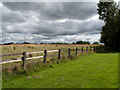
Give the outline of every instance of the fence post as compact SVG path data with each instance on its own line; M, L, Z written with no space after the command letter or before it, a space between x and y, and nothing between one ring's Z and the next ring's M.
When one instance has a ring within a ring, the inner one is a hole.
M61 50L59 48L58 55L58 59L61 59Z
M70 47L68 50L68 58L70 58Z
M47 60L46 56L47 58L47 50L45 50L44 53L44 63L46 63L46 58Z
M86 47L86 51L88 52L88 47Z
M81 48L82 50L83 53L83 47Z
M78 53L78 48L76 48L76 57Z
M90 46L90 51L92 51L92 46Z
M95 46L93 46L93 50L95 51Z
M23 52L23 59L22 57L23 63L23 68L25 72L26 66L26 52Z

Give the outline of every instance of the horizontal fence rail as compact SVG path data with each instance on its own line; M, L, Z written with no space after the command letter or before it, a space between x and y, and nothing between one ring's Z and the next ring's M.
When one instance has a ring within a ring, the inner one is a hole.
M36 57L26 58L26 60L36 59L41 58L43 58L43 56L40 56Z
M0 57L10 56L21 55L23 54L21 53L15 53L17 54L12 54L4 55L0 55Z
M0 64L2 64L9 63L22 61L22 59L18 59L14 60L6 60L1 62ZM38 57L34 57L26 58L26 60L36 59L41 58L43 58L43 56L36 56Z
M0 55L0 57L11 56L22 55L22 53L15 53L17 54L12 54L4 55ZM35 54L40 53L44 53L44 51L39 51L37 52L28 52L25 54ZM59 50L48 50L48 52L57 52Z
M37 52L28 52L25 54L35 54L40 53L44 53L44 51L39 51Z
M22 61L22 59L18 59L16 60L12 60L6 61L2 61L0 64L4 64L9 63Z

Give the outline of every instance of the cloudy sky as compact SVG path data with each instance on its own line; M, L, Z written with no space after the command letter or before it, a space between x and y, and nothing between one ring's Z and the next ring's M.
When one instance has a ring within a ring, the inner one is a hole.
M0 32L2 31L2 39L0 39L0 43L5 43L12 42L16 43L18 42L22 42L27 41L25 42L39 43L44 42L42 43L57 42L64 42L71 43L80 40L90 41L91 43L95 41L99 41L100 37L100 33L102 25L104 25L104 22L100 20L99 21L99 16L97 13L97 2L2 2L4 3L0 3L0 4L2 7L2 29L0 28L1 29Z

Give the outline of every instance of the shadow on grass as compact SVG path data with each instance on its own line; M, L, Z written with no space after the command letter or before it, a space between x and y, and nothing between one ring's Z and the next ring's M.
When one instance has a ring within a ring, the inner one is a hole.
M96 53L120 53L120 51L118 50L111 50L104 48L106 47L102 47L95 50Z

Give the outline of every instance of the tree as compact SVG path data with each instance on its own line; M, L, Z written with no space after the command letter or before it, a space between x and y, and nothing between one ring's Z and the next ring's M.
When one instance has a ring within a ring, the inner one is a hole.
M98 5L98 9L99 19L104 20L105 24L102 28L101 37L100 42L105 44L105 45L108 49L112 49L117 50L119 47L120 49L120 46L118 42L120 42L120 38L118 41L120 29L119 24L120 26L120 18L119 20L120 16L118 6L117 7L116 3L107 1L108 2L99 2Z
M88 41L77 41L76 44L90 44L90 42Z
M75 42L71 43L74 44L75 44Z
M23 44L32 44L28 42L27 42L23 42Z
M83 41L77 41L76 44L83 44Z
M15 43L11 42L9 43L5 43L2 45L10 45Z
M96 40L93 44L99 44Z
M116 15L117 11L117 7L116 2L115 4L113 0L107 0L107 2L102 2L102 0L100 0L98 4L96 5L98 5L98 9L97 10L99 15L99 19L104 20L104 22L110 21L109 20L109 19Z

